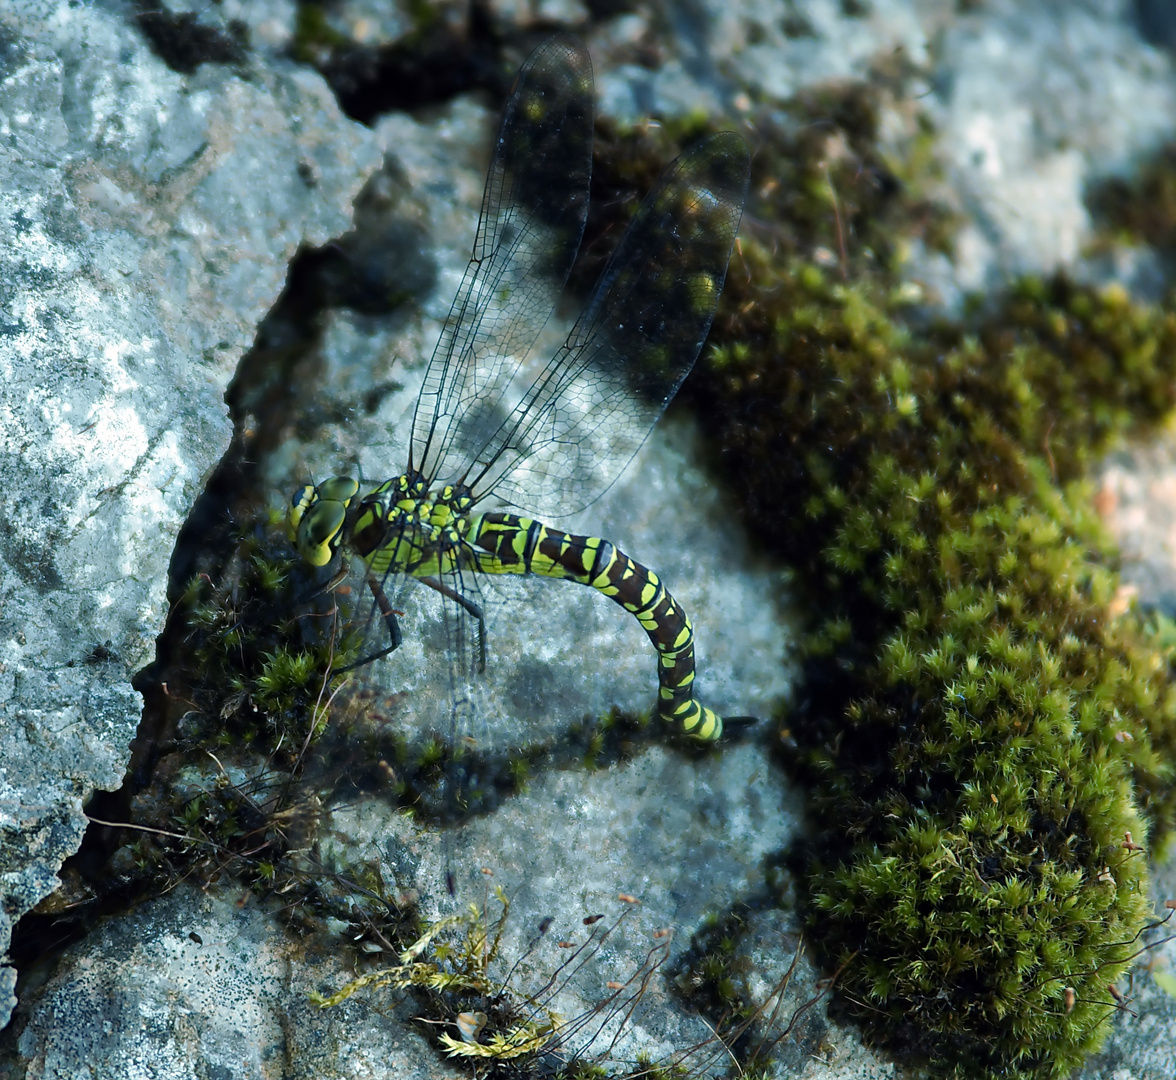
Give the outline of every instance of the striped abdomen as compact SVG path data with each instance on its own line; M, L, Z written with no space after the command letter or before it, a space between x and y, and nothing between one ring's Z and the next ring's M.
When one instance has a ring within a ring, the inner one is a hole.
M691 737L706 741L719 739L722 731L722 718L693 698L694 666L693 630L689 618L654 572L639 564L604 539L568 534L547 527L537 521L505 513L486 513L472 520L466 537L481 573L533 574L570 580L596 588L636 616L659 654L659 687L658 710L660 717Z

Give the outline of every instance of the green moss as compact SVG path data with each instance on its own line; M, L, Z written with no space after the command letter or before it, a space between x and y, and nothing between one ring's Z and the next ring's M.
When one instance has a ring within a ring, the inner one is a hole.
M745 117L746 133L754 146L749 211L763 239L780 255L811 252L818 266L842 279L888 272L916 240L936 251L951 252L959 215L933 197L942 184L934 150L934 132L925 119L912 112L901 58L873 85L842 83L807 91L785 103L773 101ZM602 119L596 124L591 196L585 238L569 287L584 292L594 283L622 228L670 159L714 128L708 117L694 116L632 129ZM882 109L905 126L887 151L878 145ZM741 274L739 250L732 258L731 277Z
M184 687L183 698L195 705L208 723L189 726L191 744L207 739L247 743L258 740L271 747L284 746L286 755L296 755L310 733L313 739L323 730L330 693L327 671L353 659L353 643L341 635L324 635L322 641L311 638L314 622L297 617L306 613L296 600L314 592L310 579L295 561L277 525L272 521L239 538L215 584L208 574L198 574L186 583L176 604L188 627L185 643L191 651L192 670L173 673L174 682Z
M300 62L313 64L319 62L332 51L345 47L348 43L346 37L331 26L326 13L326 5L313 2L302 2L297 9L295 31L291 48L292 55Z
M1176 246L1176 145L1167 145L1143 164L1131 180L1118 177L1108 179L1095 186L1088 195L1087 202L1095 218L1105 230L1131 242L1148 244L1170 253Z
M912 1048L962 1075L1064 1075L1100 1042L1112 1003L1106 989L1126 968L1148 914L1145 859L1124 840L1170 831L1174 812L1170 765L1176 702L1167 681L1169 649L1130 612L1116 619L1117 576L1081 477L1116 436L1162 419L1172 407L1176 366L1176 318L1165 311L1132 305L1120 291L1098 292L1061 281L1023 281L992 315L968 328L920 326L882 284L836 282L814 264L743 244L743 273L732 273L703 392L753 525L764 543L798 568L811 610L823 613L807 638L808 705L790 719L795 762L812 786L818 832L804 873L811 933L831 965L842 965L842 1002L883 1041ZM1073 1010L1063 1007L1066 986L1078 994Z
M740 947L746 926L745 913L732 912L722 916L712 916L697 934L688 953L681 960L675 982L679 991L692 1007L705 1014L716 1031L727 1035L752 1014L753 1010L744 985L751 963Z
M898 271L913 242L950 254L956 218L936 201L934 131L914 114L898 154L878 149L879 103L888 93L893 118L904 75L879 72L873 84L810 94L749 123L757 140L746 226L732 261L710 351L682 392L699 403L724 469L761 544L792 567L804 607L818 615L805 638L805 701L781 732L792 763L811 786L816 834L802 862L802 893L813 943L838 976L840 1006L867 1026L871 1039L913 1052L960 1076L1064 1075L1100 1042L1115 1003L1108 989L1127 967L1148 916L1145 851L1170 835L1176 810L1170 767L1176 753L1176 698L1169 683L1174 641L1161 621L1142 622L1119 591L1113 551L1092 509L1086 473L1117 440L1163 422L1176 400L1176 318L1165 309L1132 304L1121 290L1098 291L1061 280L1023 280L958 323L935 322ZM672 157L664 128L602 135L594 172L594 202L621 217L616 193L657 170L645 157ZM696 974L721 1002L724 964L708 949ZM618 225L590 221L587 246Z

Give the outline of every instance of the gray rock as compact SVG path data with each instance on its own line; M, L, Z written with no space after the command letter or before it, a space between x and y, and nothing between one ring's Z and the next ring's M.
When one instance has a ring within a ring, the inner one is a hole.
M199 1077L247 1080L307 1080L360 1075L426 1077L451 1075L395 1010L389 1017L354 1000L326 1012L311 1003L310 992L342 983L350 977L341 960L325 950L312 953L285 934L276 905L264 910L249 901L248 890L235 895L182 887L126 917L105 920L82 945L65 956L57 974L40 991L37 1008L18 1040L26 1080L47 1080L87 1070L94 1075L126 1076L149 1075L160 1080L188 1080Z
M883 146L890 142L899 159L912 105L937 131L937 156L945 170L943 197L966 217L951 260L912 245L908 273L948 309L956 309L967 293L998 288L1011 275L1077 267L1092 233L1083 195L1096 180L1125 172L1169 138L1176 104L1176 65L1171 54L1141 37L1131 0L1059 0L1027 6L1011 0L991 0L964 14L950 5L884 0L848 5L832 0L784 5L772 0L692 6L693 19L679 12L678 38L666 44L663 62L652 70L631 62L604 73L599 81L602 108L633 123L651 114L677 117L696 109L735 113L742 93L753 100L785 98L810 87L869 77L874 70L907 70L909 97L894 103L882 115ZM636 15L609 22L589 36L595 54L622 56L651 33Z
M1128 4L1116 0L1041 4L1030 8L1001 0L943 29L933 48L929 104L954 186L972 223L962 233L955 262L958 285L966 291L992 288L1011 273L1042 272L1076 264L1092 233L1084 200L1085 190L1096 180L1126 170L1171 137L1170 117L1176 104L1176 70L1171 56L1140 38Z
M680 949L705 913L729 902L758 879L757 861L783 844L791 827L775 806L782 795L779 776L757 765L758 752L744 751L695 764L655 750L620 773L553 773L535 780L542 794L512 800L500 814L469 826L454 844L439 844L431 831L411 840L423 852L416 885L435 906L448 863L466 868L511 856L503 876L528 885L517 900L518 934L529 933L537 912L554 912L571 938L587 908L624 890L640 892L650 908L639 931L613 933L607 950L608 972L624 978L644 961L653 928L675 926ZM398 118L380 132L393 158L386 173L400 179L401 217L427 222L437 238L437 284L420 312L381 319L337 314L322 344L327 371L349 376L326 380L323 392L337 396L344 410L386 374L405 384L370 421L322 431L323 446L284 445L267 466L266 484L281 499L310 461L323 475L358 454L369 476L401 469L404 421L394 411L407 405L472 239L492 118L484 109L463 103L425 125ZM769 711L789 686L782 662L790 636L772 602L776 577L749 555L732 518L706 482L689 429L678 424L644 455L628 481L596 513L621 543L663 568L696 615L704 691L716 706ZM155 952L127 953L126 945L177 937L158 928L161 907L106 923L104 930L63 958L52 982L29 1005L19 1049L35 1075L78 1062L149 1061L177 1076L250 1030L263 1048L275 1038L276 989L254 993L233 978L226 994L251 1001L246 1015L187 1022L184 1008L162 1010L150 1003L180 997L203 1017L215 995L192 997L198 978L187 974L147 986L140 1009L128 1003L112 1015L104 1003L144 981L139 973L161 963ZM492 656L505 673L502 695L514 707L526 701L531 725L553 720L542 736L557 737L573 720L616 704L640 710L653 703L655 657L631 618L587 590L549 585L523 593L523 606L491 623ZM709 1034L670 1004L657 983L658 1020L629 1034L626 1053L636 1055L641 1032L657 1032L658 1053ZM339 810L332 821L333 857L349 863L394 829L397 818L347 840L346 814ZM592 1010L603 987L599 964L587 986L564 986L558 1007L572 1015ZM242 957L230 967L269 985L278 969L266 957ZM548 875L540 883L527 870L537 824L546 838ZM417 626L395 669L403 681L414 650L428 635ZM403 361L388 368L374 333L399 343ZM239 938L215 920L197 932L203 941ZM71 1015L69 1035L58 1029L65 1000L84 1003ZM567 882L583 876L587 857L593 886L569 892ZM653 832L635 828L633 814L643 801ZM599 865L601 843L587 835L615 836L608 857ZM521 722L508 716L504 736L515 739ZM728 885L717 893L706 884L719 871ZM350 361L360 358L374 374L356 376ZM131 1019L143 1013L159 1018L146 1028ZM535 701L530 698L554 675L554 686ZM548 622L536 623L531 608L541 604ZM583 786L594 779L606 786L595 796ZM667 819L666 794L680 793ZM95 968L103 973L99 986L85 976ZM588 818L570 813L584 803ZM746 631L732 636L733 619ZM378 801L363 810L379 815Z
M161 32L169 34L180 42L191 40L195 28L197 38L215 35L223 41L222 48L229 52L234 46L279 58L290 48L296 33L297 5L294 0L227 0L214 4L199 0L162 0L156 19ZM138 17L141 26L143 16Z
M593 772L548 772L496 814L469 822L440 845L435 833L375 800L336 810L324 824L323 862L377 859L385 881L426 888L422 903L436 918L478 902L494 921L500 910L490 888L502 885L510 902L498 958L487 973L521 1002L534 994L538 1006L561 1013L567 1023L561 1057L633 1067L641 1053L665 1061L704 1043L684 1064L725 1057L707 1026L671 996L660 976L638 991L649 968L673 971L702 917L764 887L765 859L784 845L799 826L799 805L756 747L746 745L696 763L656 747L624 766ZM141 1069L165 1080L207 1075L277 1078L346 1077L365 1067L375 1076L445 1074L441 1061L413 1017L441 1020L404 992L373 988L325 1011L311 1005L311 992L330 995L356 976L348 940L295 939L285 931L280 899L261 907L249 892L181 887L129 914L105 920L87 939L66 952L31 1004L17 1047L28 1080L68 1074L79 1066L121 1074ZM451 900L441 886L446 859L457 869L459 901ZM600 1007L616 995L609 983L622 984L621 1007ZM589 929L583 919L599 913L605 918ZM551 919L546 935L536 932L542 918ZM618 899L622 891L641 903Z
M296 68L243 71L206 63L186 77L168 69L128 24L131 8L19 0L0 11L3 91L0 95L0 281L0 362L4 371L0 423L5 486L0 571L3 623L0 633L0 853L0 952L7 948L12 922L56 888L56 869L77 848L87 823L80 806L96 788L118 787L141 708L129 675L149 661L166 611L165 586L172 542L206 475L228 442L229 428L221 395L259 320L282 286L286 261L301 242L319 243L344 229L352 199L379 156L368 134L342 118L318 76ZM12 1007L11 979L4 976L0 1021Z
M1120 552L1122 563L1122 580L1125 596L1138 601L1145 609L1158 608L1170 616L1176 613L1176 448L1170 440L1164 439L1149 444L1129 447L1115 452L1100 467L1097 478L1097 507Z
M793 911L775 910L755 911L748 919L737 950L747 955L751 963L735 974L740 994L754 1009L749 1038L752 1050L765 1064L768 1076L785 1080L886 1080L901 1075L898 1064L884 1055L862 1046L857 1031L825 1016L830 991L828 974L815 967Z
M569 1024L564 1051L582 1060L632 1064L642 1052L659 1062L672 1062L686 1049L708 1041L712 1032L655 978L622 1023L606 1012L571 1032L610 998L610 984L625 984L642 969L652 951L665 974L676 970L692 935L709 915L718 915L745 896L764 891L768 859L787 844L800 825L800 806L776 769L764 764L762 748L747 744L697 762L658 747L607 771L548 771L493 814L473 819L442 837L442 843L404 816L372 802L333 813L324 859L354 861L360 856L379 858L384 880L418 885L423 909L436 918L471 900L482 905L493 886L502 886L511 904L500 950L513 993L533 994L546 986L568 951L561 941L579 945L621 920L581 964L576 965L541 994L542 1005L561 1014ZM442 887L448 867L457 883L457 903ZM551 928L540 939L536 927L549 918ZM596 915L605 917L590 930L582 922Z
M351 419L284 442L259 468L275 508L295 484L355 467L380 480L403 467L407 414L469 250L494 118L482 103L462 99L418 117L386 116L372 135L341 118L318 77L277 59L293 38L293 10L282 2L168 5L221 32L240 18L254 49L239 65L200 64L187 76L169 69L125 23L128 9L19 4L0 16L8 53L0 110L3 255L20 290L4 302L6 460L19 495L5 502L3 747L4 885L18 914L55 888L55 870L81 838L80 802L96 787L117 785L139 707L126 675L147 661L160 623L170 541L228 435L219 395L278 290L294 247L345 233L351 200L385 148L389 158L364 195L389 204L391 266L411 301L386 314L335 311L325 320L313 406ZM983 5L970 15L916 2L812 3L788 20L771 0L682 7L659 68L631 59L654 31L640 13L606 21L589 34L604 110L625 119L737 108L741 91L756 99L863 74L901 48L924 82L922 106L939 127L949 183L970 219L955 263L912 252L911 276L929 278L945 303L1013 272L1074 263L1089 226L1080 196L1090 177L1127 167L1161 137L1176 93L1170 58L1141 41L1123 3ZM416 892L431 917L453 910L444 877L453 872L463 904L501 883L511 901L500 972L522 994L543 985L560 963L558 939L586 941L585 914L626 915L577 972L558 977L543 1001L571 1018L585 1017L635 974L671 927L667 971L706 921L765 891L766 866L799 830L800 806L755 741L696 758L656 746L611 769L546 769L487 813L444 831L414 822L376 796L325 811L316 833L322 857L342 865L375 859L386 878ZM308 1002L353 977L353 940L299 943L286 936L281 913L238 894L181 889L107 922L68 951L24 1000L15 1065L38 1077L92 1071L275 1077L440 1074L445 1066L415 1026L411 999L375 989L324 1012ZM734 511L715 490L689 422L671 417L608 496L565 527L602 533L663 573L695 621L701 695L722 710L767 714L789 693L788 626L778 571L756 561ZM559 742L581 716L651 704L655 657L632 619L596 594L563 582L486 584L491 667L476 689L497 719L470 735L505 752L531 741ZM420 588L408 594L405 646L376 672L408 697L395 723L424 730L444 719L451 699L441 608ZM783 984L799 936L789 912L765 911L750 918L745 992L765 1009L759 1038L774 1040L816 993L817 972L803 960ZM656 974L627 1028L610 1011L580 1030L580 1052L624 1064L643 1050L672 1059L708 1033ZM802 1012L776 1048L775 1075L855 1079L898 1075L899 1066L860 1048L855 1032L829 1023L820 1003ZM1164 1051L1165 999L1157 989L1144 1040L1116 1031L1090 1077L1149 1077ZM333 28L366 45L402 34L401 14L358 3L332 7ZM525 24L536 9L502 2L495 10ZM110 657L84 664L92 645L111 639ZM189 788L220 782L211 772L184 774ZM723 1064L703 1055L684 1062L718 1070ZM383 388L373 412L363 406L372 386ZM532 949L539 919L553 923ZM578 19L577 3L550 8Z
M1176 1019L1176 916L1163 908L1164 900L1176 900L1176 860L1170 857L1152 867L1152 892L1158 910L1157 921L1167 915L1167 923L1148 932L1140 941L1142 951L1140 962L1118 988L1126 999L1124 1006L1114 1010L1107 1044L1075 1075L1075 1080L1165 1080L1172 1075L1172 1063L1176 1058L1173 1042ZM1108 992L1108 1012L1114 1003Z

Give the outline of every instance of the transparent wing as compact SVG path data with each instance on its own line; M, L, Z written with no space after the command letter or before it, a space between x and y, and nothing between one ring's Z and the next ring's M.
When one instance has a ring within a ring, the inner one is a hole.
M620 475L692 367L710 327L724 280L748 185L749 153L740 135L726 131L701 142L673 163L641 206L604 271L587 306L564 343L503 422L480 444L464 477L478 499L491 495L536 513L560 516L574 513L591 503Z
M430 482L458 475L516 402L510 398L512 378L543 328L563 288L580 243L587 212L591 167L594 78L585 45L570 35L557 35L538 47L520 70L505 108L488 174L472 256L429 364L414 415L409 469L418 468Z

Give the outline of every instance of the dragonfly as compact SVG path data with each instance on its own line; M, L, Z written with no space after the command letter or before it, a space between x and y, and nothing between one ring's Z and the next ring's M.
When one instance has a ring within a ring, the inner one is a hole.
M396 610L388 597L390 579L411 579L441 594L478 626L478 671L486 665L486 626L475 575L537 575L589 585L634 615L657 651L657 715L677 732L706 743L720 739L724 719L695 696L694 634L690 619L658 575L605 539L559 531L526 514L567 516L591 504L620 477L694 364L713 320L747 191L750 162L746 144L736 132L720 132L699 142L670 166L638 209L574 325L546 364L527 362L563 291L584 234L591 176L594 88L590 56L580 40L563 33L547 40L524 62L510 91L491 156L472 255L428 365L413 414L408 459L403 473L362 493L357 479L340 475L296 490L287 515L288 532L301 557L313 567L336 567L357 559L387 633L385 646L357 663L367 663L393 652L404 639Z

